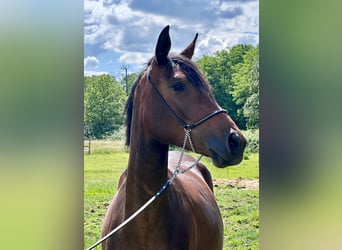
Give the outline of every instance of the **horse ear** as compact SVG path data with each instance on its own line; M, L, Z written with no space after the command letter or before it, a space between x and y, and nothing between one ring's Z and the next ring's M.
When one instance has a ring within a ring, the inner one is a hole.
M155 54L158 65L160 65L160 66L166 63L167 61L167 57L171 47L171 40L169 34L169 28L170 26L168 25L162 30L159 36L155 52Z
M182 55L188 58L189 59L191 59L194 53L195 46L198 35L198 33L196 33L196 35L194 39L191 43L192 44L187 45L189 46L181 52L180 55Z

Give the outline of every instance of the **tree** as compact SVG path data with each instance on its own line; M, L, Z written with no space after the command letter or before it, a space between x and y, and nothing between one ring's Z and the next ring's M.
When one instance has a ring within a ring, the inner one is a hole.
M239 70L243 63L245 54L254 47L250 45L244 45L240 44L234 46L229 50L224 50L216 52L211 56L203 56L197 63L207 78L212 87L214 95L217 101L223 108L227 110L230 116L240 128L245 129L246 127L246 121L242 110L246 99L238 100L233 94L234 90L240 83L233 82L239 79L233 79L233 73Z
M258 128L259 126L259 47L257 47L253 56L250 63L251 63L250 70L247 75L248 79L250 83L250 95L247 99L245 104L243 108L243 113L247 120L247 127L250 128Z
M234 45L229 51L229 55L231 66L233 66L243 62L244 60L244 56L247 52L248 51L254 47L250 45L241 44L237 44L239 45Z
M233 86L232 95L235 102L238 106L237 114L239 120L244 120L246 127L250 128L254 128L258 127L259 119L259 111L258 113L259 104L259 47L248 49L248 51L243 55L243 60L238 63L232 67L232 80Z
M99 139L104 137L120 127L123 123L123 112L126 99L125 89L120 86L119 85L114 78L108 75L102 75L100 76L85 77L84 84L84 127L86 128L84 133L86 137L94 137Z
M222 107L227 110L234 120L235 107L233 100L232 102L232 97L229 93L229 85L231 77L228 64L229 60L228 51L223 50L223 51L216 52L213 56L204 56L196 62L208 80L212 88L213 94L215 98L220 105Z

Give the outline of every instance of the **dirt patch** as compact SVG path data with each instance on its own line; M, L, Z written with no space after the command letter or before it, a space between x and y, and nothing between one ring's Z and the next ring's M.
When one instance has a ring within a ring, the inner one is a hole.
M248 190L258 190L259 188L259 179L250 179L238 178L236 179L214 179L213 182L214 186L219 185L224 185L234 187L241 189Z

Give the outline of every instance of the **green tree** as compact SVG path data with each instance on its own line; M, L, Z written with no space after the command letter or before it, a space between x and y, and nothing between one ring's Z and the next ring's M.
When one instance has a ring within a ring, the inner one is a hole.
M85 130L84 133L86 137L94 137L99 139L104 137L120 127L123 123L123 112L126 99L125 89L122 88L112 76L106 75L86 77L84 79L84 126Z
M247 99L244 105L243 109L243 113L247 120L247 127L250 128L258 128L259 126L259 47L257 47L254 52L254 54L252 50L253 55L252 55L250 63L250 69L248 73L247 72L247 77L250 84L250 95Z
M247 52L248 51L254 47L250 45L241 44L237 44L239 45L234 45L229 51L229 57L231 65L232 66L236 65L237 64L242 63L244 60L244 56Z
M203 56L197 63L207 78L211 85L213 90L213 93L217 101L222 107L226 109L231 117L237 124L240 128L245 129L246 127L246 121L242 111L243 106L245 100L238 100L233 96L234 88L234 80L231 73L234 73L234 67L237 71L239 66L244 60L244 56L249 50L253 48L251 45L240 45L242 44L233 46L230 50L224 50L216 52L211 56Z
M244 122L248 128L254 128L258 127L259 119L259 113L258 111L259 103L259 49L258 47L249 49L243 56L243 60L238 63L232 67L232 90L231 92L234 100L238 107L237 112L238 117L239 121L244 120Z
M196 62L208 80L212 88L213 94L215 98L220 105L221 106L228 111L232 118L234 119L235 107L233 100L232 102L232 97L229 93L229 85L231 77L228 64L229 60L228 51L223 50L215 53L214 55L210 56L206 55Z

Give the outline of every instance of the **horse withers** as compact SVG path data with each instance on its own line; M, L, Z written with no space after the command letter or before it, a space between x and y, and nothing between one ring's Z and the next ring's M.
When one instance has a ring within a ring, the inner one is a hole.
M186 147L185 148L212 158L214 165L220 168L237 164L241 162L246 141L236 124L214 99L208 82L192 60L197 37L179 54L169 54L171 43L169 32L169 25L162 30L158 39L154 57L149 61L146 69L140 74L133 87L126 105L126 143L130 148L128 166L120 178L117 192L110 204L104 220L102 235L105 235L120 224L149 200L173 174L176 169L184 169L196 160L192 156L184 154L181 164L177 168L182 152L168 152L169 144ZM207 168L201 163L197 163L195 167L183 174L179 174L166 191L130 223L102 243L102 249L134 250L139 249L152 250L218 250L223 248L223 225L221 215L214 196L211 175Z

